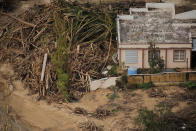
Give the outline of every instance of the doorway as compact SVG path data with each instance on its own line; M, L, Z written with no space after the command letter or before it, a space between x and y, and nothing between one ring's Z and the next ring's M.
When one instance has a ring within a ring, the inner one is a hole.
M191 58L191 69L196 69L196 51L192 51L191 55L192 53Z

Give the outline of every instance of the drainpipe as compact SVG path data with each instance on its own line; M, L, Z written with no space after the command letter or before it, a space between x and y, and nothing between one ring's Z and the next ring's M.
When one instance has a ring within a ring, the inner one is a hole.
M119 18L118 14L116 20L117 34L117 39L118 43L117 41L118 45L117 43L118 52L118 56L119 60L118 58L119 62L119 67L121 64L121 49L119 48L120 40L120 27Z
M187 72L188 70L188 57L186 63L187 61L186 65L187 63Z

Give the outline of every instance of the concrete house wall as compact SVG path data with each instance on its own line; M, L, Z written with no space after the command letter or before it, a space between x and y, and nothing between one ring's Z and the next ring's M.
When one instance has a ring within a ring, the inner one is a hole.
M160 51L160 57L164 60L165 64L165 68L190 68L191 54L192 44L188 43L186 44L156 44L156 47L158 47ZM128 66L133 66L139 68L149 68L148 55L149 57L148 50L149 45L147 44L143 45L143 44L140 45L121 45L118 52L119 56L119 59L120 63L125 63L125 66L130 67ZM125 56L125 51L127 50L136 50L138 53L138 59L136 64L134 63L135 64L126 63ZM180 62L176 62L173 60L174 50L185 50L185 61Z
M148 55L148 49L120 49L119 53L120 53L119 57L120 56L119 60L120 58L120 63L125 63L125 66L129 67L130 66L140 68L149 68ZM186 67L190 68L191 52L191 50L189 49L182 49L186 51L185 55L185 61L180 62L176 62L173 60L173 56L174 50L179 50L177 49L160 49L160 57L164 60L165 64L165 68L188 68ZM138 59L136 64L134 63L126 63L125 60L125 51L128 50L136 50L138 53Z
M149 68L148 56L148 52L149 42L153 42L159 48L160 52L160 57L164 60L165 64L165 68L191 68L191 60L192 42L190 30L191 25L187 24L182 21L174 19L174 15L175 11L174 5L170 4L163 4L162 6L160 2L157 6L155 3L149 4L147 2L146 8L130 8L130 15L124 15L118 16L117 20L118 40L118 58L120 64L124 63L127 67L131 66L139 68ZM126 63L126 51L137 51L137 62L130 63ZM174 61L174 50L185 50L185 60L178 62ZM160 10L158 9L148 10L148 7L153 7L161 8ZM172 10L168 10L169 7Z

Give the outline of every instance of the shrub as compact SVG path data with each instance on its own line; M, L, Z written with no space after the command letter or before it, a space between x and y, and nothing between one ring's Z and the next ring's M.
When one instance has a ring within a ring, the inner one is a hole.
M111 100L114 100L115 98L119 98L119 95L116 93L114 93L110 95L107 97Z
M113 112L118 112L119 110L120 109L116 108L111 111Z
M147 82L149 83L137 84L137 88L146 89L148 89L155 86L153 83L154 82Z
M56 71L57 75L57 86L61 91L63 95L66 100L69 100L68 88L70 73L69 75L69 70L67 64L68 66L68 54L70 46L70 44L68 43L66 43L66 37L63 32L66 31L66 28L64 23L63 20L62 16L58 13L56 13L54 17L55 21L55 29L57 36L57 44L58 44L56 52L53 54L52 58L52 62L53 62L55 66L54 67Z
M114 64L110 70L109 70L108 74L111 76L116 76L117 74L117 66L115 65Z
M109 88L114 92L111 94L107 94L107 96L110 100L114 100L115 98L119 98L118 94L117 93L117 87L116 86L113 86Z
M149 59L150 70L149 73L153 73L152 74L161 72L162 71L163 71L165 64L164 66L164 61L160 56L160 54L157 54L157 50L158 52L159 48L155 47L155 43L150 42L149 44L150 44L149 48L148 49L150 54L149 54L151 57L151 59Z
M120 63L120 68L121 70L125 69L125 62L121 62L123 63Z
M116 86L120 89L127 89L128 85L128 76L127 75L123 75L123 77L122 75L120 80L116 80Z
M186 81L188 82L184 82L184 86L188 89L192 89L196 88L196 82Z
M170 108L163 104L160 104L156 106L154 110L149 110L145 108L142 108L138 110L138 114L139 113L135 120L135 124L140 126L141 127L145 129L143 130L150 131L171 131L177 129L176 125L170 122L168 122L168 118L172 116L174 114L171 112L171 108Z
M125 84L129 83L128 82L128 76L127 75L123 75L121 78L122 82Z

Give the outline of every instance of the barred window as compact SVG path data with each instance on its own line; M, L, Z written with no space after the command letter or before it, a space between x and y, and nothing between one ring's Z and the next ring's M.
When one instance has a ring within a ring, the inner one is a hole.
M156 58L156 57L159 58L160 58L160 50L156 50L155 52L149 51L148 52L148 61L149 61Z
M185 50L174 50L174 56L173 54L174 60L175 61L177 62L178 61L185 61Z

